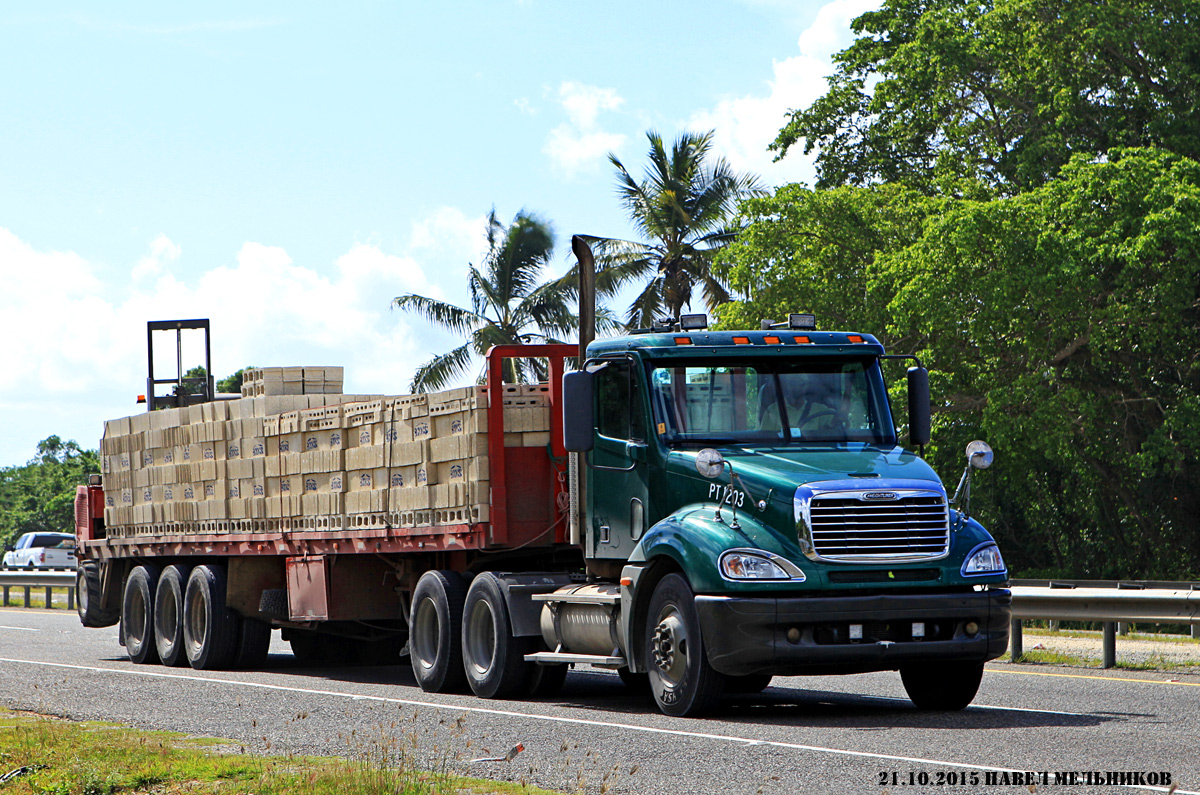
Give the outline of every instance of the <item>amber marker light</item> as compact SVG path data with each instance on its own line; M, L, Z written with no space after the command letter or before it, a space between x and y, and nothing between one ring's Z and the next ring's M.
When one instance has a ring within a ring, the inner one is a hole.
M750 338L743 336L736 336L732 338L734 343L740 345L750 344Z
M775 336L765 336L764 339L764 343L769 344L780 344L781 341L779 337Z
M848 341L851 343L863 343L864 341L862 336L858 335L848 335Z
M795 336L794 341L799 344L809 344L812 342L808 336Z
M693 344L692 338L688 337L675 337L674 340L677 345L689 345Z

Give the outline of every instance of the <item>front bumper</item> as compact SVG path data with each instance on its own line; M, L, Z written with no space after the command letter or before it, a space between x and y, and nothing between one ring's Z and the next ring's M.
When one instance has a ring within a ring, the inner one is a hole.
M1011 612L1011 592L1004 588L979 591L943 593L908 593L806 598L739 597L698 595L695 599L706 651L712 668L729 676L762 673L777 675L852 673L897 669L903 664L939 661L987 661L1003 655L1008 646ZM861 627L862 639L851 639L851 626ZM973 621L979 627L975 635L967 635L966 626ZM924 629L924 637L913 637L915 630Z

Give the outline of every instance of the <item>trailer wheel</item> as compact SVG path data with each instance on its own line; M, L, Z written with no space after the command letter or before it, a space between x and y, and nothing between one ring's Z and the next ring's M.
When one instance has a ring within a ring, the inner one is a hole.
M462 653L468 683L475 694L485 698L507 697L528 686L534 674L535 664L524 661L524 655L532 650L532 638L518 638L513 636L506 602L499 581L492 573L482 573L473 580L467 594L463 613L462 632Z
M122 608L122 629L126 650L131 661L137 664L153 664L159 661L154 639L153 624L153 607L160 568L153 564L143 564L135 567L126 579Z
M461 576L454 571L427 571L420 579L413 593L409 625L409 644L411 663L417 682L425 692L462 692L466 679L462 658L461 629L467 587Z
M179 565L172 565L165 568L159 578L155 596L153 621L155 645L160 659L165 666L184 666L188 664L183 636L184 618L184 592L188 577L188 569Z
M902 682L909 697L919 710L956 711L965 708L974 699L981 681L984 668L983 663L967 662L946 662L942 663L925 663L902 666L900 670Z
M188 578L184 601L184 644L189 665L198 670L214 670L228 668L234 661L238 650L239 634L239 616L226 607L226 574L223 566L206 564L195 567Z
M270 624L254 619L243 617L239 620L240 628L237 653L234 662L234 667L243 669L263 667L267 659L271 638L272 628Z
M328 646L325 642L325 636L319 634L314 631L289 628L285 627L282 632L283 637L290 645L293 656L299 664L306 666L313 666L322 664L328 661Z
M694 594L685 578L675 573L666 576L658 584L649 604L645 653L649 668L649 681L654 698L661 711L672 716L696 716L710 710L719 703L725 684L725 677L710 667L701 636L699 621L694 604Z
M77 611L81 622L85 627L98 628L113 626L120 621L120 609L102 607L102 582L100 574L100 564L96 561L88 560L80 562L77 568L76 588L77 596Z

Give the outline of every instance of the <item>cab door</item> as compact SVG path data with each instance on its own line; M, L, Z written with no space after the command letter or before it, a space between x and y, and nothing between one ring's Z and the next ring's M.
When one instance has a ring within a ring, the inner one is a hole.
M647 409L644 374L635 360L623 357L605 360L605 366L596 373L595 396L596 435L589 468L589 491L593 510L587 543L591 557L627 559L646 528L648 485Z

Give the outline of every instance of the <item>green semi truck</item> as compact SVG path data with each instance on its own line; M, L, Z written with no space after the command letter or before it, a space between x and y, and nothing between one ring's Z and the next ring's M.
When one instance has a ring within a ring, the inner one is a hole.
M917 363L908 369L907 448L901 445L884 378L884 363L893 357L870 334L817 330L812 315L800 315L750 331L709 331L703 316L686 316L644 331L591 342L579 369L566 372L573 345L507 346L490 351L486 387L453 405L430 403L431 423L433 448L467 451L457 470L485 503L463 511L395 510L416 493L393 487L379 498L317 497L273 514L240 497L248 517L187 521L188 511L157 512L153 504L123 524L104 521L115 491L100 482L79 490L80 616L88 627L122 622L122 640L138 660L212 668L262 665L271 630L280 628L300 658L336 662L355 649L390 662L403 648L419 686L434 693L469 689L481 697L537 697L556 693L573 664L615 669L630 686L648 690L663 713L684 717L711 711L725 694L761 691L777 676L898 670L911 700L922 709L962 709L974 698L986 663L1007 649L1011 601L1005 565L993 538L968 512L970 471L992 463L987 445L972 442L959 493L952 498L920 453L930 434L928 373ZM420 428L417 399L367 409L326 399L317 434L388 446L396 428ZM504 359L540 357L550 377L540 393L550 420L546 439L511 430L526 416L501 377ZM281 443L287 423L266 417L260 426L241 419L240 434L262 427L267 438L241 443L266 457L263 506L281 486L269 474L296 469ZM372 451L324 453L314 447L305 461L339 461L349 482L367 482L349 466ZM383 449L373 482L394 485L395 454ZM239 464L241 494L259 494L254 466ZM173 464L176 479L197 476Z

